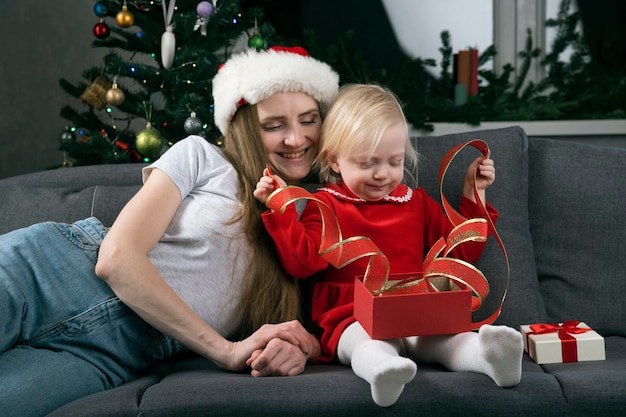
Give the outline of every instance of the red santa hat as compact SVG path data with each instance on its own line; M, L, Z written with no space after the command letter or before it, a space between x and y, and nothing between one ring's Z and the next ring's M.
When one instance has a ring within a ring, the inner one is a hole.
M212 81L212 90L214 102L214 119L217 127L224 135L238 107L245 104L256 104L278 92L304 92L311 96L324 108L328 106L337 93L339 77L330 66L309 56L303 48L274 47L268 50L259 51L252 49L233 56L222 65Z

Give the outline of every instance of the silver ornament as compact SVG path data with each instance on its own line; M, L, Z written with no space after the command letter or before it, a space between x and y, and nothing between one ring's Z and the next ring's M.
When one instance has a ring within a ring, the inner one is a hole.
M184 129L186 133L191 135L193 134L197 134L201 133L204 129L202 121L197 117L195 112L192 112L189 118L186 119L184 123Z

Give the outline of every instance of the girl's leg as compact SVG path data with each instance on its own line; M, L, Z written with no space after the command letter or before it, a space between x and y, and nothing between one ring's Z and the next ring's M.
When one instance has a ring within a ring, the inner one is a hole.
M405 345L409 356L418 361L440 363L453 371L465 371L483 373L491 377L498 386L507 387L517 385L521 378L521 365L523 350L523 341L520 333L514 329L506 326L499 326L483 325L478 332L467 332L454 335L410 337L405 339Z
M371 387L371 395L376 404L383 407L391 406L396 402L403 390L405 384L411 381L415 375L417 367L413 361L400 355L403 343L399 340L372 340L359 323L355 322L344 331L340 338L338 346L338 360L345 365L351 365L355 374L369 383Z

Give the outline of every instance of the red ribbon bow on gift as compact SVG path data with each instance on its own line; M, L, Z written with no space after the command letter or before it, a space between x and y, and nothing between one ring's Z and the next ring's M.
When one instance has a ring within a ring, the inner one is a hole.
M547 334L556 332L561 342L562 356L563 362L578 362L577 347L577 341L573 334L582 334L593 329L586 327L577 327L582 322L574 320L570 320L560 324L545 324L543 323L530 325L530 332L527 333L526 338L533 334Z

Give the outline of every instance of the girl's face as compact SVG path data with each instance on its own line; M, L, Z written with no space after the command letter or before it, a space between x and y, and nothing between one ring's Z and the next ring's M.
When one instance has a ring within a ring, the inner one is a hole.
M355 195L367 201L377 201L382 199L398 186L402 180L404 172L404 160L407 137L406 128L403 124L399 123L389 127L384 133L378 145L371 155L339 155L335 161L331 161L330 166L337 173L341 175L342 180Z
M267 99L257 103L257 110L260 123L260 135L267 158L274 172L281 177L289 184L294 184L307 176L318 153L318 146L322 121L317 102L310 96L304 93L285 92L283 93L276 93Z

